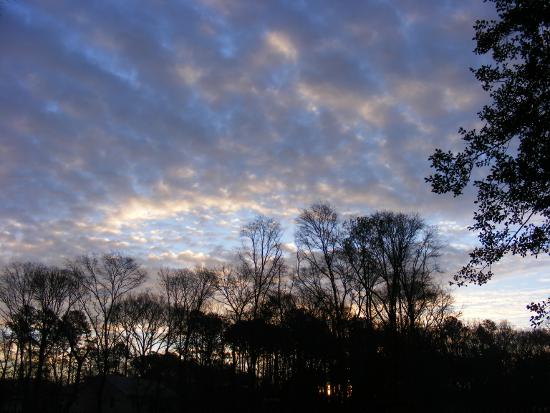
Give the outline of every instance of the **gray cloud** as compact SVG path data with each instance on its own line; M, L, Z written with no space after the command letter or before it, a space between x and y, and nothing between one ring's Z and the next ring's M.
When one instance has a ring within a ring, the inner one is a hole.
M0 259L27 258L57 260L90 250L121 249L139 255L153 266L162 261L191 265L225 256L235 245L239 226L256 212L278 216L287 228L285 240L292 241L292 222L301 207L324 198L346 213L364 213L378 209L418 211L431 222L466 227L471 219L472 192L458 200L432 195L423 178L430 173L427 158L436 146L458 148L457 128L475 124L475 113L487 99L467 68L483 61L472 54L473 20L492 15L489 6L476 0L436 2L379 1L257 2L206 0L200 2L116 2L36 1L7 3L0 19L0 122L3 128L0 137ZM460 246L471 246L472 238L462 234L451 242L462 258ZM459 259L448 259L450 269Z

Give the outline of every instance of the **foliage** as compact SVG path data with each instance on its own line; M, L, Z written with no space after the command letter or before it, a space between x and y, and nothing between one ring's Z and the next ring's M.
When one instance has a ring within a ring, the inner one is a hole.
M545 301L537 303L530 303L527 307L530 311L534 312L530 319L532 326L539 327L543 325L550 325L550 298Z
M476 55L490 54L494 62L472 70L485 91L489 92L492 102L484 106L478 114L482 127L470 130L459 129L466 148L458 154L437 149L430 159L435 173L427 178L435 193L450 193L459 197L471 179L477 191L476 210L474 214L474 223L470 229L478 232L481 245L472 252L470 261L454 278L459 285L470 282L483 284L492 277L491 265L508 253L524 256L548 254L550 245L550 3L545 0L490 0L495 3L499 20L478 20L475 25Z

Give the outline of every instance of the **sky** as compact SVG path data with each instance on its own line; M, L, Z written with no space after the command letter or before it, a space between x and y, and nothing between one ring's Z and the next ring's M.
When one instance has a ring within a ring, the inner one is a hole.
M436 147L454 150L463 148L457 129L480 126L476 114L489 99L469 70L489 60L474 54L473 27L475 19L495 17L492 5L479 0L251 1L245 0L145 1L33 1L11 0L2 2L0 18L0 265L17 259L57 263L87 252L120 251L139 258L152 272L160 265L180 266L213 265L231 257L237 245L240 227L258 214L272 216L283 224L285 252L293 254L294 220L301 210L318 201L328 201L345 217L387 210L418 213L431 225L437 225L444 245L440 277L444 281L464 264L477 239L467 228L472 223L474 192L470 187L461 198L433 194L423 179L431 173L428 157ZM520 328L529 326L529 314L524 305L550 295L550 260L511 258L494 267L495 278L486 285L455 289L456 307L468 319L507 319Z

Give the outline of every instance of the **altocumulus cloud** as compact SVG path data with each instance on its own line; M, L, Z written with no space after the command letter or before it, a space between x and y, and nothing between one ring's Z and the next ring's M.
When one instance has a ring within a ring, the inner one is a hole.
M0 20L0 186L0 260L41 259L56 262L83 252L117 249L142 257L152 266L162 263L193 265L227 258L243 222L258 212L274 216L285 224L288 250L292 250L292 222L299 209L318 199L330 201L343 213L366 213L379 209L417 211L434 224L441 222L445 238L451 243L445 267L450 272L457 268L475 239L466 230L472 211L472 193L459 200L433 196L422 178L429 174L428 156L436 146L455 148L459 146L457 127L475 125L475 113L487 99L467 69L482 62L472 54L473 20L492 16L489 6L479 1L301 1L255 2L230 0L121 2L82 2L72 1L21 1L5 3Z

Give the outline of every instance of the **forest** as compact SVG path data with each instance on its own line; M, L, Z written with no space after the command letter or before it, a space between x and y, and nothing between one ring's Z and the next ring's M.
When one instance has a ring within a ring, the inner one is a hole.
M319 202L301 211L295 222L295 251L288 251L282 243L283 229L275 219L260 215L243 226L234 258L214 267L178 268L161 267L156 273L148 272L138 257L129 257L119 252L85 255L53 265L31 262L12 262L0 274L0 412L49 412L126 411L145 412L212 411L546 411L550 405L549 383L550 333L544 326L529 330L516 330L508 323L491 321L463 322L438 264L444 248L436 228L429 225L418 215L384 211L343 220L331 205Z

